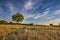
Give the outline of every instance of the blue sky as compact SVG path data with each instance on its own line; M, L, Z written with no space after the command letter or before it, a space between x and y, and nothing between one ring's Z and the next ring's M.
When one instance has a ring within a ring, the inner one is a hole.
M3 19L9 22L12 21L11 16L16 13L20 13L24 15L25 19L24 19L23 23L29 23L42 24L47 24L51 23L56 24L60 23L60 0L0 0L0 20L4 20Z

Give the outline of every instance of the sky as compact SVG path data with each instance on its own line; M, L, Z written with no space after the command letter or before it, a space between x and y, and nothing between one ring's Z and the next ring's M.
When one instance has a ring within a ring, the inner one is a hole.
M0 0L0 20L5 20L9 22L13 20L11 19L13 14L19 13L23 14L25 19L24 19L23 23L28 23L41 24L51 24L49 23L58 24L60 23L60 0Z

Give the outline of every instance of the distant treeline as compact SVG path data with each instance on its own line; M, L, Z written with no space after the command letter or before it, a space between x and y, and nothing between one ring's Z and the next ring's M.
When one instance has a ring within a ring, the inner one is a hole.
M13 25L34 25L34 23L25 24L23 23L12 22L8 22L5 20L0 20L0 25L2 24L6 24L10 25L8 24ZM49 24L51 26L55 26L53 24ZM37 23L36 25L38 25ZM60 27L60 24L59 25Z
M17 25L17 24L20 25L20 24L25 25L35 25L33 23L27 24L18 23L12 22L8 22L4 20L0 20L0 24L6 24Z

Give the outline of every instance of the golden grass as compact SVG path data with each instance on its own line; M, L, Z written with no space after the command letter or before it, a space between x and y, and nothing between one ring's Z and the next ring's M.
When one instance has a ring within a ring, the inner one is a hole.
M58 27L45 26L38 26L30 25L32 26L28 25L0 25L0 40L60 40L60 28Z

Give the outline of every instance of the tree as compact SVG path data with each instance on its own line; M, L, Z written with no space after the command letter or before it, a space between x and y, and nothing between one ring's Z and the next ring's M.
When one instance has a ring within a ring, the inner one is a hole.
M12 16L12 20L18 22L16 23L21 22L24 20L24 16L22 14L18 13L17 13L13 15Z
M0 24L7 24L8 22L4 20L0 20Z

